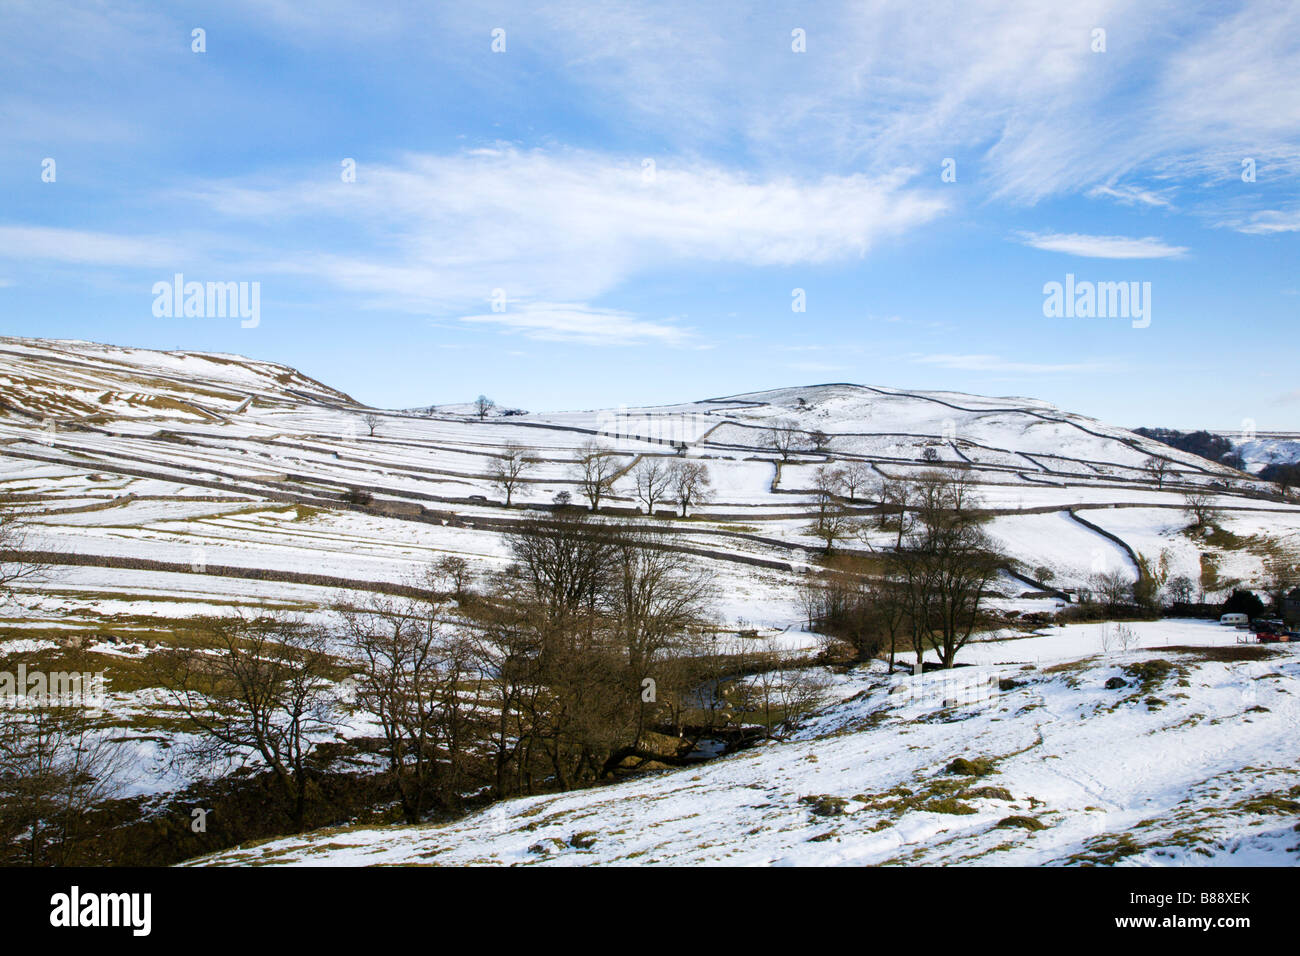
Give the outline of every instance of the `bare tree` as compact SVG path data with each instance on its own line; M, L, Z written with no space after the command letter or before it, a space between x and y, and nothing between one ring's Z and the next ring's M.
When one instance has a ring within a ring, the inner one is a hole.
M492 459L490 466L490 473L493 485L505 493L505 507L511 507L513 493L523 482L523 476L533 464L533 459L529 457L530 450L513 442L504 446L500 455Z
M91 835L86 817L95 805L120 794L126 762L123 746L99 725L101 717L82 702L61 699L26 701L19 697L0 703L0 865L65 866L95 862L83 855ZM12 672L21 656L0 657L0 670ZM70 665L82 671L90 666L74 660Z
M807 529L808 533L822 540L828 554L832 551L835 543L851 533L855 523L851 515L839 500L839 494L843 486L843 477L841 471L823 465L816 470L814 478L815 511L813 520Z
M713 594L712 575L698 567L686 554L672 549L668 532L657 528L620 528L614 540L614 569L606 599L614 621L617 646L625 657L628 681L625 688L636 710L635 725L627 753L637 752L650 720L657 709L659 695L673 689L681 670L673 666L677 657L690 656L694 649L688 634L704 626ZM640 693L649 686L655 689L651 695Z
M1285 597L1300 581L1300 564L1295 563L1283 553L1276 553L1265 558L1264 563L1264 577L1260 589L1269 596L1272 613L1281 617L1284 613Z
M464 558L457 555L443 555L431 564L426 573L425 582L432 591L448 592L460 600L470 593L470 587L474 576L469 564Z
M373 437L377 428L382 423L382 419L377 413L366 413L362 418L363 423L367 426L369 435Z
M638 499L646 505L646 514L653 517L656 503L666 500L670 492L671 478L671 465L657 456L647 456L642 458L634 472L636 491Z
M276 780L292 822L301 829L311 785L308 759L319 737L334 725L334 681L338 676L322 630L284 617L270 616L251 620L241 617L196 619L187 630L179 647L154 654L158 682L167 690L198 735L194 743L186 748L186 756L206 765L243 764L259 758Z
M532 793L536 784L565 789L606 777L619 769L652 760L681 766L702 735L731 718L708 704L726 673L705 634L712 584L685 554L673 549L666 529L592 517L587 512L568 511L522 520L508 536L514 563L498 577L482 604L475 635L478 665L492 699L488 751L495 765L494 791L502 795L513 788Z
M670 486L673 497L681 508L681 517L687 517L689 509L708 502L712 498L711 479L708 469L703 463L678 459L671 463L669 469Z
M1133 580L1119 568L1106 571L1094 573L1090 578L1091 587L1098 601L1107 612L1113 613L1124 607L1133 599Z
M612 573L614 554L611 527L599 519L576 509L559 512L550 518L532 517L519 522L507 536L518 574L510 585L518 600L537 608L541 626L547 629L575 628L592 617L598 604L598 597Z
M954 667L956 654L968 641L982 620L981 606L1001 563L981 525L983 520L974 486L967 476L928 472L915 481L915 525L895 559L907 588L914 649L919 662L927 644L934 645L945 668Z
M489 414L496 404L494 401L484 395L480 395L475 400L473 404L474 411L482 421Z
M508 578L497 582L493 593L470 636L474 643L477 666L483 677L492 721L487 730L493 766L493 792L499 799L513 792L530 790L529 764L534 740L544 720L542 715L545 693L540 668L543 632L536 627L528 605L517 601L512 582Z
M867 462L850 461L840 471L843 488L850 502L856 501L858 494L866 490L875 479L875 472Z
M885 478L880 483L878 493L881 509L878 515L878 524L881 529L893 533L895 537L895 550L901 549L904 538L912 529L915 523L915 515L912 509L917 498L915 484L899 478Z
M822 668L800 666L794 661L790 667L771 666L768 662L756 662L760 669L740 684L739 703L744 710L759 715L767 739L783 739L824 702L831 680Z
M0 604L9 598L12 586L17 582L35 578L47 570L47 566L33 559L26 553L27 543L27 523L25 515L11 497L0 493Z
M620 472L621 464L618 456L594 440L588 440L575 451L575 460L572 470L575 476L581 493L588 501L592 512L598 511L601 500L611 494L615 480Z
M823 430L818 429L814 429L807 434L816 451L820 452L825 450L831 441L831 436Z
M354 676L357 706L377 719L387 746L388 766L407 822L417 823L436 801L448 809L458 809L467 750L468 712L478 701L465 699L475 668L473 645L444 622L441 604L435 600L413 600L371 595L359 606L345 604L338 607L345 643L359 667Z
M799 441L800 432L796 422L788 418L778 418L769 426L767 436L767 443L780 454L782 460L789 460Z
M1144 472L1153 480L1157 482L1158 489L1163 489L1163 483L1170 475L1172 471L1172 462L1166 458L1155 456L1150 456L1145 461L1142 467Z
M1168 589L1171 600L1176 603L1190 603L1195 590L1195 584L1188 575L1176 575L1169 580Z
M1191 519L1193 527L1199 530L1211 526L1219 519L1221 512L1215 501L1214 496L1207 491L1199 489L1186 491L1183 496L1184 506L1183 511Z

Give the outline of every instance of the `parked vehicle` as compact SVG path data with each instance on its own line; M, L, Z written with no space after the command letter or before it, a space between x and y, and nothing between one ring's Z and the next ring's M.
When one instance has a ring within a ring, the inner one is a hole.
M1259 643L1293 642L1300 639L1300 633L1291 629L1285 622L1278 620L1263 620L1255 622L1254 629L1256 638Z
M1219 624L1226 626L1244 624L1249 623L1249 618L1247 614L1243 613L1226 613L1221 616Z

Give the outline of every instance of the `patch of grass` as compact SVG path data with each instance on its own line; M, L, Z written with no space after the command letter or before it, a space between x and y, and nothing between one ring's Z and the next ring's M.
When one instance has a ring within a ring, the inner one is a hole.
M1300 785L1291 787L1288 791L1277 791L1257 795L1236 804L1233 809L1240 812L1258 815L1285 815L1296 816L1300 815Z
M981 777L992 773L995 768L993 761L988 758L979 757L972 759L958 757L951 761L945 769L946 774Z
M1002 818L996 825L997 828L1022 828L1031 831L1045 830L1048 826L1036 818L1020 815L1012 815Z
M1112 865L1127 857L1139 854L1146 848L1137 843L1128 833L1116 835L1103 835L1087 841L1085 850L1070 857L1067 862L1085 865Z
M1002 787L985 786L970 790L963 794L967 799L995 799L1010 802L1015 799L1007 789Z
M1140 693L1149 693L1157 687L1175 668L1168 660L1156 659L1126 664L1123 668L1124 672L1132 679L1138 682Z
M844 815L847 811L848 801L840 796L824 795L809 795L800 797L799 802L809 806L810 810L814 816L827 817Z
M1276 656L1280 652L1270 647L1259 645L1238 645L1211 647L1206 646L1175 645L1161 648L1150 648L1151 651L1175 654L1188 657L1198 662L1214 662L1229 663L1265 660Z
M921 809L948 814L960 815L973 814L977 812L975 808L954 798L950 797L931 801L922 806Z

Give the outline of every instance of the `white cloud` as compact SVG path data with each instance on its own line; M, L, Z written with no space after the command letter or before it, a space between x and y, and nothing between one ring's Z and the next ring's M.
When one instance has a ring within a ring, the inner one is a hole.
M477 325L495 325L508 332L521 334L534 339L593 345L632 345L653 344L676 346L687 344L692 339L692 332L669 323L645 320L625 311L593 307L580 304L548 303L528 303L518 307L509 306L506 311L462 316L459 321Z
M1020 237L1023 244L1042 250L1060 252L1080 257L1114 259L1150 259L1179 258L1188 251L1186 247L1173 246L1156 237L1134 238L1119 236L1099 236L1079 234L1021 232Z
M76 264L118 266L168 266L177 262L179 253L175 240L134 237L106 233L37 226L0 226L0 258L50 260Z
M640 159L573 150L550 151L499 147L449 155L410 155L396 165L360 165L356 183L304 181L226 183L194 190L188 195L233 218L309 226L308 235L356 235L347 253L289 249L271 268L314 274L330 282L412 308L458 309L486 301L495 288L522 302L588 302L645 270L704 261L770 267L862 257L879 243L933 220L949 206L940 190L911 188L906 170L881 176L761 177L702 162L659 158L653 181L643 181Z
M1286 210L1266 210L1255 213L1243 219L1221 223L1240 232L1255 235L1267 235L1300 231L1300 206Z
M1167 191L1154 191L1131 185L1099 185L1089 190L1086 195L1090 198L1107 198L1112 199L1124 205L1142 205L1156 207L1170 207L1171 203L1167 196Z
M331 0L327 15L307 17L285 0L279 0L249 25L295 42L333 42L382 49L411 34L444 37L438 53L478 90L508 95L511 72L484 67L487 25L505 25L531 56L529 76L560 76L573 109L646 132L669 151L733 149L771 168L861 170L876 174L921 160L937 181L940 157L955 157L962 183L974 167L996 195L1026 202L1159 173L1177 179L1231 173L1229 162L1246 147L1293 175L1300 175L1300 8L1289 0L1247 0L1229 11L1179 0L1079 0L1063 5L1031 0L971 0L946 6L943 16L917 16L913 0L835 0L800 8L797 24L807 32L808 53L791 53L789 12L666 0L649 7L612 0L558 0L525 8L509 0L485 0L470 7L402 3L382 17L358 0ZM1107 51L1092 52L1092 30L1107 29Z

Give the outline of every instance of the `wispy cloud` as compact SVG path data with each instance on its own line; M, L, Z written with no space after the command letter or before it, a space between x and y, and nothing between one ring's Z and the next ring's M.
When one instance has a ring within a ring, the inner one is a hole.
M683 263L716 262L762 267L825 263L865 256L881 241L916 228L944 213L950 202L937 188L912 187L907 170L874 177L857 174L814 177L756 176L714 164L661 158L649 178L639 159L578 150L526 150L500 146L449 155L410 155L398 164L360 166L356 182L325 184L304 177L276 182L232 182L198 187L186 195L235 220L275 221L313 227L308 234L345 232L362 240L344 251L286 250L278 267L319 275L321 279L415 309L457 309L486 300L495 288L520 302L587 302L645 271Z
M1089 198L1107 198L1128 206L1172 207L1168 197L1170 190L1156 191L1132 185L1099 185L1089 190L1086 194Z
M504 332L521 334L533 339L603 346L640 345L650 343L669 346L687 345L693 338L693 332L670 323L647 320L621 310L591 307L581 304L543 303L538 302L515 307L507 306L507 311L463 316L459 320L468 324L497 326Z
M1171 245L1156 237L1136 238L1079 234L1022 232L1018 235L1024 244L1042 250L1059 252L1081 257L1112 259L1150 259L1179 258L1189 250L1185 247Z
M1226 221L1220 224L1246 234L1259 235L1268 235L1300 231L1300 206L1285 210L1265 210L1241 219Z
M175 239L124 236L109 233L36 226L0 226L0 257L19 260L44 260L87 265L126 266L173 266L183 254Z

